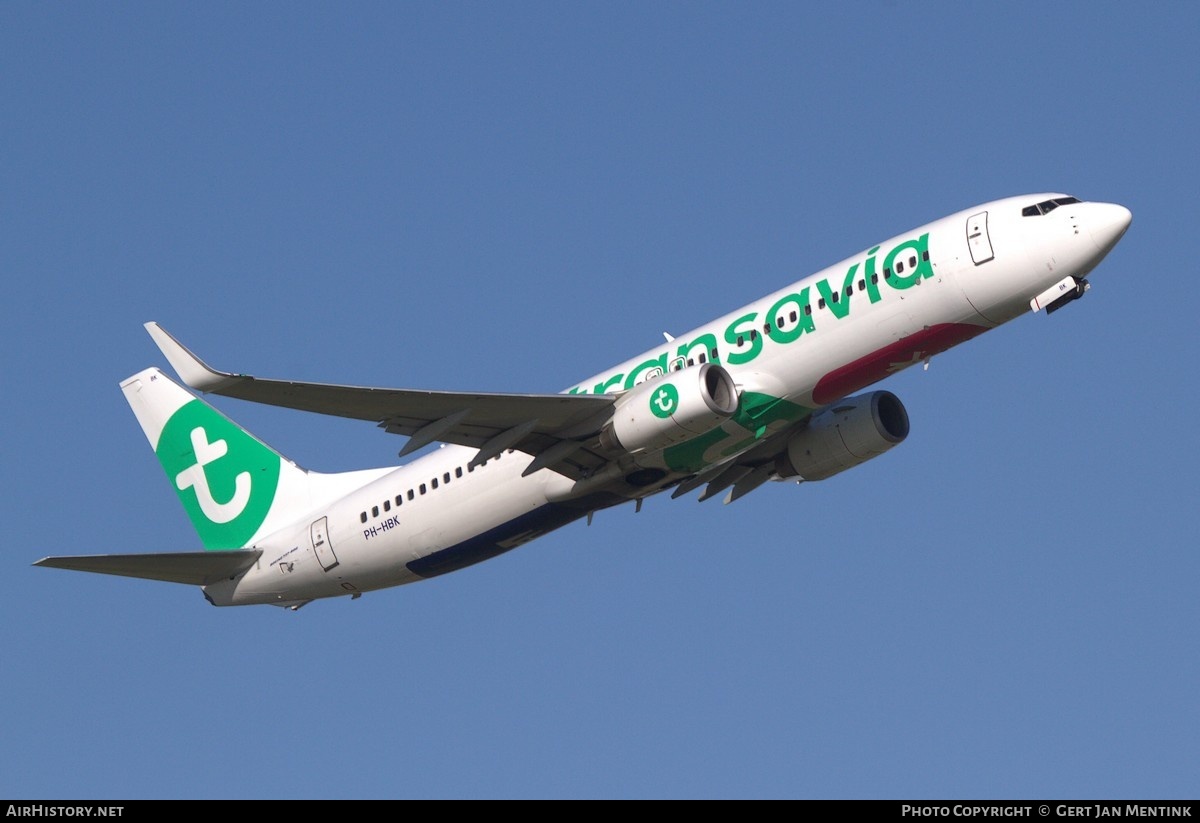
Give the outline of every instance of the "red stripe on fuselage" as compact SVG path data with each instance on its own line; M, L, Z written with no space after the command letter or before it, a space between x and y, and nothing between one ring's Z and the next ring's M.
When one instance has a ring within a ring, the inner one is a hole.
M938 324L914 333L827 374L819 380L813 392L814 401L819 405L827 405L883 379L900 370L946 350L987 331L987 327L968 324Z

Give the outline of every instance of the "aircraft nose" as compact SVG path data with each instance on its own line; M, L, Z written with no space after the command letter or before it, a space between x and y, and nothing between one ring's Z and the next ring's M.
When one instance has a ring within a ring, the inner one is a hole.
M1122 205L1107 203L1095 203L1090 217L1092 237L1101 257L1107 254L1122 237L1129 227L1132 220L1132 212Z

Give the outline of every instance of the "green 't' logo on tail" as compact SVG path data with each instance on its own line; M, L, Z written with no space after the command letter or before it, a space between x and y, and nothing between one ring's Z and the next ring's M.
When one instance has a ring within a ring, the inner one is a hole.
M184 506L206 549L229 549L243 547L262 524L274 500L280 473L280 456L199 400L192 400L179 409L164 426L156 452L161 464L175 487Z

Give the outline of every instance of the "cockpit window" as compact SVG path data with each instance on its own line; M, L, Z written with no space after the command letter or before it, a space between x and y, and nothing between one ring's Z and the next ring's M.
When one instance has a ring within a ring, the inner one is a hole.
M1078 198L1068 196L1046 200L1034 205L1023 208L1022 213L1023 216L1038 216L1047 214L1059 206L1063 206L1081 202Z

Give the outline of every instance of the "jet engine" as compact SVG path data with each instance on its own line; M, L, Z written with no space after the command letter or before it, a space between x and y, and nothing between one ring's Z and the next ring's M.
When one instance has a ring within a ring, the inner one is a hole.
M810 481L825 479L876 457L903 441L909 433L909 419L905 408L895 395L887 391L877 391L844 399L812 416L808 426L790 439L784 452L777 457L776 471L782 478L798 477Z
M647 381L633 388L618 399L612 416L600 432L601 443L608 448L619 448L631 453L656 451L709 432L737 412L739 397L732 377L724 367L713 363L705 363Z

